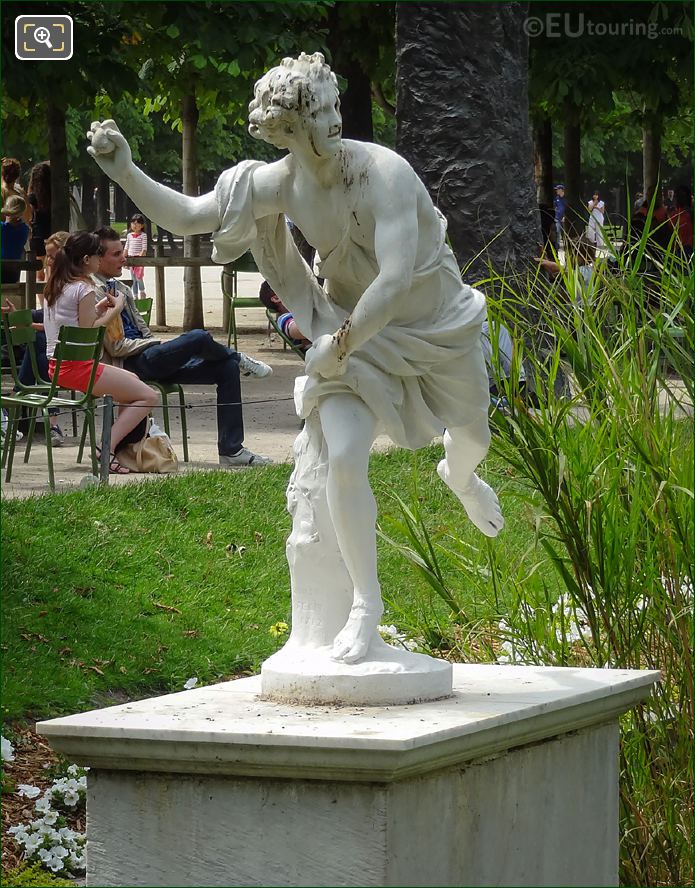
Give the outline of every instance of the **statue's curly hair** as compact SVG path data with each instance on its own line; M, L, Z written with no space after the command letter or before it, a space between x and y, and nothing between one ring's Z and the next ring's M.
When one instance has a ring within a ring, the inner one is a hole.
M282 134L291 134L300 117L311 113L318 104L317 85L328 82L338 92L337 79L327 64L322 53L318 52L309 55L302 52L298 58L284 58L280 64L270 70L255 83L254 98L249 105L249 132L251 136L275 144L282 141Z

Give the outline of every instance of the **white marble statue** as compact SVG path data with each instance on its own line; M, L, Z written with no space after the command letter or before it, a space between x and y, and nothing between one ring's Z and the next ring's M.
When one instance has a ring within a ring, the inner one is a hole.
M455 258L445 242L445 221L410 165L393 151L374 144L343 139L337 81L320 53L284 60L257 82L249 116L251 134L289 152L278 162L243 161L221 175L213 192L199 197L184 196L154 182L134 166L128 144L113 120L92 123L88 150L103 170L121 186L145 215L180 235L212 232L215 261L229 263L250 249L263 276L294 314L298 326L313 342L295 392L298 413L308 421L295 446L296 466L287 495L294 522L288 545L293 597L292 635L279 657L284 662L322 659L344 664L365 664L364 671L409 672L419 655L396 656L380 639L377 629L383 609L377 573L375 502L368 481L369 450L377 433L383 429L398 445L416 450L443 432L445 453L437 472L460 500L472 522L487 536L496 536L504 524L496 494L474 472L489 448L487 376L481 346L481 327L485 314L484 295L462 283ZM290 216L317 252L324 290L297 251L284 221Z

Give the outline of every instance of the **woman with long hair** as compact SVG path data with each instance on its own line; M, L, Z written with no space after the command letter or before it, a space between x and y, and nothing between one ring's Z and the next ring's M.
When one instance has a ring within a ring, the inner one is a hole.
M105 326L119 317L124 305L124 296L110 292L97 302L95 286L91 276L98 270L101 247L99 237L81 230L70 235L63 246L55 254L49 279L44 289L44 323L49 363L49 375L52 379L55 372L54 352L59 337L60 327L64 325L86 327ZM114 452L123 438L141 422L158 402L157 394L134 374L121 368L99 363L92 390L95 396L110 395L121 405L111 431L110 473L127 475L130 471L119 463ZM62 387L82 391L86 390L92 367L92 361L63 361L60 367L58 381Z

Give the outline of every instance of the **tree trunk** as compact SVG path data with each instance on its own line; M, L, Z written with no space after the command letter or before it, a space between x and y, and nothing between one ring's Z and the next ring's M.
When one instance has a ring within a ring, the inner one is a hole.
M535 178L536 184L538 205L548 204L552 206L554 197L554 189L552 155L552 123L550 117L545 116L534 121L533 130Z
M100 171L97 175L96 211L97 221L97 227L110 226L109 202L110 192L110 179L106 174Z
M69 179L67 157L65 113L65 107L61 105L56 105L49 98L47 106L48 142L51 168L51 231L70 230Z
M192 92L182 99L182 124L183 128L182 147L182 159L183 193L190 196L198 196L199 190L196 142L199 113L194 88ZM184 273L184 307L183 330L204 329L201 276L199 268L185 268ZM200 257L200 237L196 236L184 236L184 257Z
M341 113L343 121L343 137L365 141L373 141L371 79L350 49L356 37L346 20L345 11L341 3L337 3L328 9L328 29L327 44L332 56L331 63L333 70L347 80L347 89L341 92Z
M533 174L533 153L528 114L528 39L524 33L525 3L404 3L396 6L397 101L397 149L409 160L449 222L449 235L460 265L467 266L463 277L472 282L486 273L488 261L499 271L526 268L537 253L540 237Z
M549 243L558 249L557 236L554 220L554 191L552 159L552 123L550 118L544 115L535 119L533 123L534 169L537 201L539 209L542 240L544 247Z
M97 226L96 206L94 198L94 190L96 186L96 179L91 170L88 174L86 171L82 173L80 182L82 195L81 211L86 223L88 230L96 230Z
M650 201L658 185L661 156L661 146L662 120L660 116L654 115L649 115L644 117L643 126L643 195Z
M565 175L564 183L566 204L565 229L570 236L576 238L583 232L587 224L587 211L582 200L581 187L581 127L579 119L579 108L567 101L564 111L565 116L564 133Z

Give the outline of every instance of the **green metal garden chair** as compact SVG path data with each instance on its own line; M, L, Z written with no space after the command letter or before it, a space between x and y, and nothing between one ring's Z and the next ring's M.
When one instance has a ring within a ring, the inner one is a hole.
M38 414L42 415L46 441L50 489L55 490L55 485L50 428L49 408L54 407L67 410L78 409L85 412L85 430L82 438L89 431L93 472L96 476L99 472L96 453L95 404L92 392L97 366L101 357L104 332L104 327L88 328L64 326L60 331L55 353L56 366L53 381L42 389L32 390L28 387L23 391L0 397L1 406L8 410L7 444L4 451L2 464L6 467L5 481L10 482L16 439L16 433L23 406L28 409L30 418L29 432L25 449L24 462L28 462L32 444L34 428ZM62 361L92 361L92 368L86 392L80 393L80 397L64 397L56 395L59 389L58 376ZM9 345L22 343L28 346L34 343L36 334L31 324L31 312L11 312L5 315L3 322ZM81 444L78 462L81 458L82 448Z
M250 253L246 253L235 264L223 267L221 275L221 286L224 298L229 299L230 305L227 346L231 347L232 340L237 351L237 328L235 310L245 308L261 308L265 307L258 296L250 297L243 297L238 295L238 281L237 276L239 271L254 271L258 270Z
M153 303L153 297L134 298L134 303L137 310L149 328L150 325Z
M46 391L52 386L50 382L42 378L38 366L35 331L33 327L33 319L31 309L22 309L4 313L2 325L2 337L5 342L12 343L7 350L8 365L13 381L13 391L21 393ZM23 383L20 378L20 371L14 349L19 345L28 353L35 383L28 385ZM73 436L77 436L77 411L72 410L72 422ZM75 398L75 391L71 390L71 398Z

